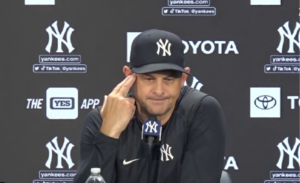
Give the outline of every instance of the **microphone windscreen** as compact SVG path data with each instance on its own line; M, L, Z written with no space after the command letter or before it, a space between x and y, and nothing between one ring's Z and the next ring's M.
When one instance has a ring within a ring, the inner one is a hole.
M154 136L160 137L161 133L161 122L157 120L145 120L143 125L143 129L142 133L143 135Z

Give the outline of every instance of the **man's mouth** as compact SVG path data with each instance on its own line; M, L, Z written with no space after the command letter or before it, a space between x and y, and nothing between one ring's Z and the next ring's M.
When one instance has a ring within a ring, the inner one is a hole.
M165 99L149 99L151 103L156 104L161 104L165 102L167 100Z

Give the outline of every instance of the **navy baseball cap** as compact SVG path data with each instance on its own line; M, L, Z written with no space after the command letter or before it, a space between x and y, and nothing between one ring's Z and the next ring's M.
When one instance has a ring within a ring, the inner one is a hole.
M152 72L166 70L173 70L185 73L191 75L186 71L184 69L184 51L185 47L181 40L178 36L173 33L167 31L155 29L151 29L145 31L140 34L133 40L131 48L130 58L130 62L131 70L135 73L139 74Z

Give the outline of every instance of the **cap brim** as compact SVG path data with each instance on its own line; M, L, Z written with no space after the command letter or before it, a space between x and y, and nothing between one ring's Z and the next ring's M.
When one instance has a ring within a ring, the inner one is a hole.
M138 67L133 67L132 70L134 73L141 74L153 72L167 70L173 70L177 71L190 75L190 73L189 73L181 67L177 65L169 63L152 63L154 64L149 64L144 66Z

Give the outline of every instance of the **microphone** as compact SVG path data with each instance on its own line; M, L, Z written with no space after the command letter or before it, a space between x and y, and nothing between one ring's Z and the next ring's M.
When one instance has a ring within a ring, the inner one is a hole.
M148 158L149 160L148 162L149 166L149 170L151 170L152 162L152 147L153 143L157 145L160 140L161 142L161 137L162 129L161 122L157 120L156 116L150 116L149 120L145 120L142 126L142 139L143 141L148 143L149 149L149 154ZM152 182L151 179L151 175L148 171L148 183Z
M159 141L161 141L161 137L162 129L161 122L157 120L156 116L152 116L148 119L150 120L145 120L143 125L142 126L142 137L141 137L144 142L148 143L148 144L151 149L152 143L157 144L158 144Z

